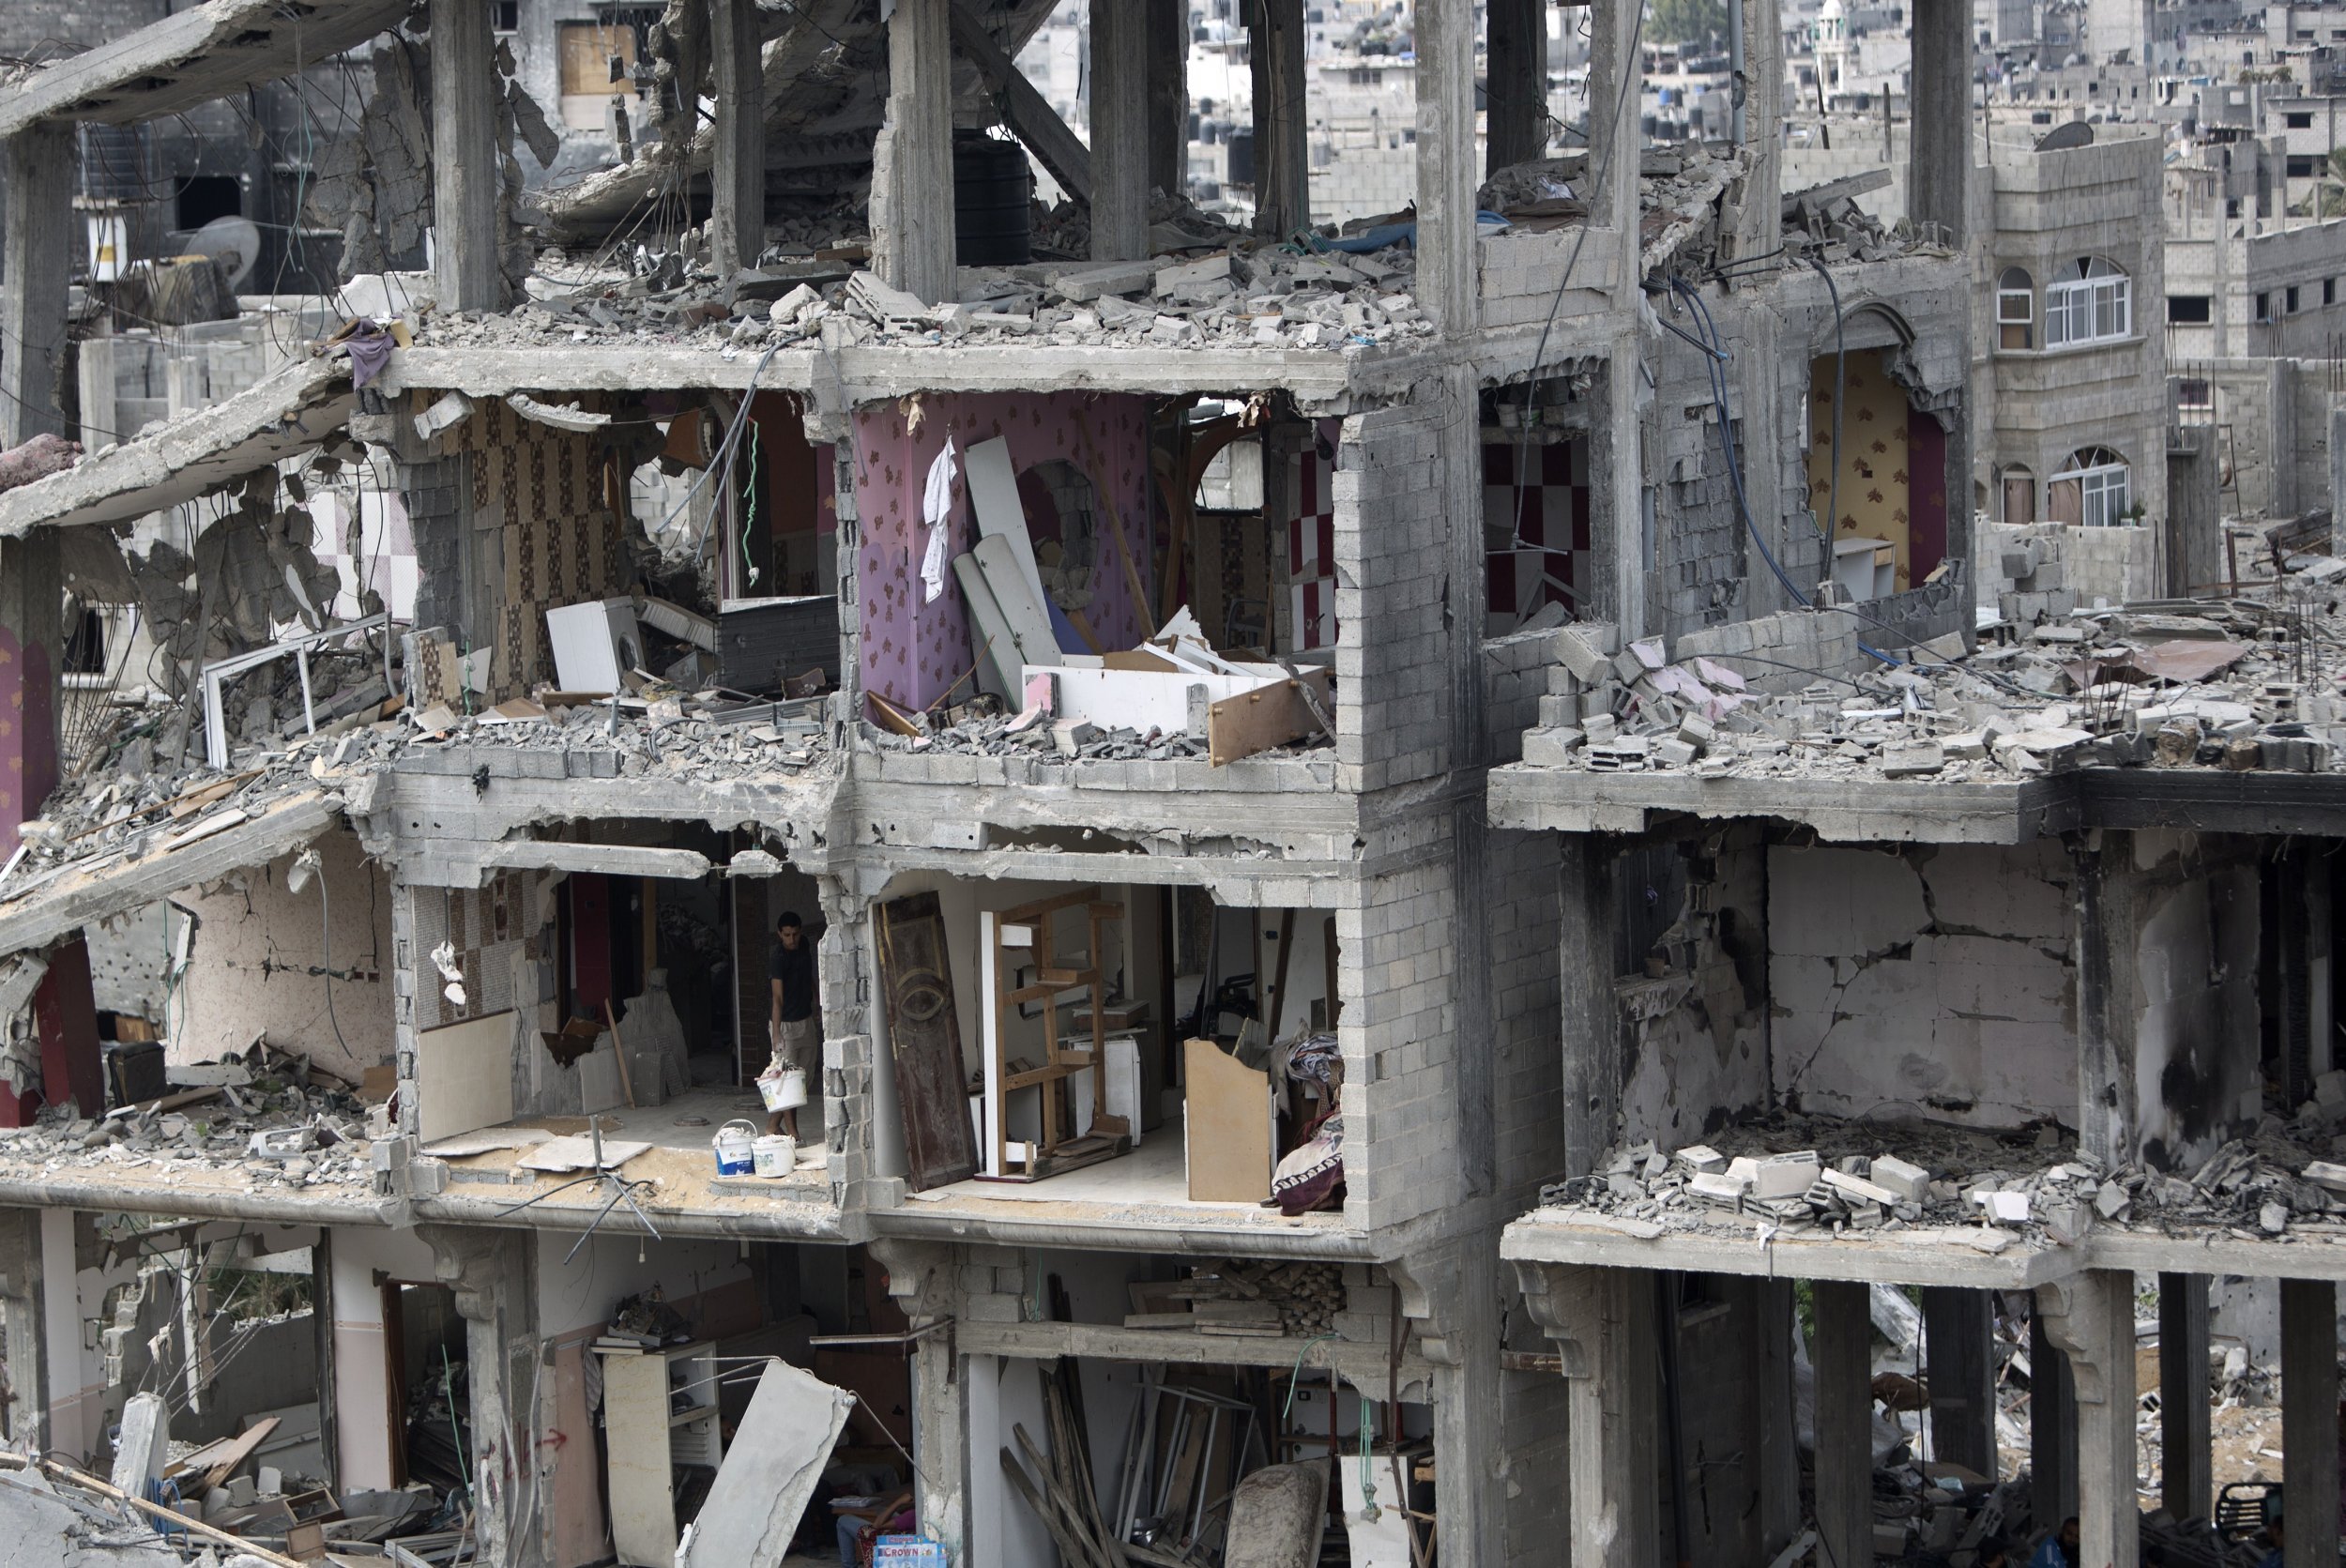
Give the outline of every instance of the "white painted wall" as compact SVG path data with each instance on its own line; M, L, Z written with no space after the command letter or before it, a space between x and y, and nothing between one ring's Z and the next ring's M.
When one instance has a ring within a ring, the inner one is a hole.
M344 1492L388 1488L392 1484L392 1399L389 1385L378 1271L393 1281L431 1284L436 1280L433 1252L413 1231L350 1228L332 1233L329 1284L340 1482Z

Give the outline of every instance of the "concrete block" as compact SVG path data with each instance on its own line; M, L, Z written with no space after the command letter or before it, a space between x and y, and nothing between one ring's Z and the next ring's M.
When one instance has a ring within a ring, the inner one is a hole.
M1584 736L1580 729L1566 727L1549 727L1526 731L1523 737L1523 762L1534 766L1560 767L1568 765L1572 754L1582 742Z
M1561 695L1551 694L1539 697L1537 709L1539 725L1549 728L1577 726L1580 717L1578 695Z
M1594 627L1574 625L1563 628L1556 639L1559 663L1583 685L1593 685L1605 678L1611 662L1602 647L1602 640Z
M960 1315L969 1321L983 1323L1016 1323L1022 1320L1022 1301L1016 1296L990 1294L970 1296L965 1299Z
M1773 1155L1758 1162L1753 1174L1753 1195L1762 1200L1804 1195L1819 1180L1821 1169L1820 1159L1812 1150ZM1729 1173L1735 1174L1731 1165Z
M1888 1190L1901 1202L1920 1203L1928 1199L1929 1173L1922 1167L1885 1154L1875 1159L1870 1165L1869 1180L1875 1184Z

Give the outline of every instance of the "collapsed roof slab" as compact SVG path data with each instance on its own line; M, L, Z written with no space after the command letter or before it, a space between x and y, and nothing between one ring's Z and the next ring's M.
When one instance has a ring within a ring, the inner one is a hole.
M36 1163L11 1158L5 1136L0 1136L0 1205L137 1213L174 1218L260 1220L278 1225L365 1225L388 1226L406 1224L404 1204L373 1196L368 1184L292 1188L279 1180L254 1180L258 1162L230 1161L204 1169L148 1169L93 1159L49 1158Z
M126 523L203 496L236 480L318 446L346 425L356 403L345 363L305 358L287 365L234 397L129 441L85 457L77 466L0 494L0 536L22 536L38 527Z
M1268 388L1287 390L1311 411L1341 413L1357 395L1407 388L1417 373L1384 373L1378 351L1228 347L1196 349L1059 346L961 342L919 347L845 346L829 355L812 347L777 350L763 363L761 351L665 346L585 347L551 338L542 344L485 347L419 347L395 352L376 387L388 393L455 390L477 398L523 390L558 393L710 389L795 392L849 405L886 401L913 392L997 392L1070 390L1169 395L1246 395Z
M2346 775L2204 768L2093 768L2006 783L1952 783L1919 780L1715 777L1685 772L1602 772L1513 764L1491 770L1488 785L1492 826L1522 830L1635 834L1677 815L1708 820L1773 819L1811 826L1825 842L2024 844L2037 837L2085 829L2176 829L2226 833L2346 837Z
M1987 784L1719 777L1652 771L1596 772L1514 764L1491 770L1488 783L1493 827L1573 832L1638 833L1673 814L1710 819L1775 818L1810 826L1827 841L2017 844L2078 826L2074 777Z
M344 810L341 795L322 790L305 790L280 799L246 821L125 864L114 853L63 867L19 889L0 887L0 953L10 953L37 948L110 916L150 905L184 889L269 861L305 846L334 825Z
M2067 1278L2089 1265L2080 1249L1970 1226L1909 1227L1834 1237L1822 1232L1760 1239L1756 1235L1649 1234L1659 1226L1625 1218L1547 1210L1527 1215L1507 1225L1501 1239L1501 1256L1512 1262L1666 1270L1777 1278L1897 1282L1925 1286L2023 1290ZM1973 1238L1994 1236L2002 1250L1987 1252Z
M24 70L0 85L0 136L8 136L42 121L66 118L123 126L175 114L289 74L342 53L397 24L412 9L413 0L206 0L190 9L75 55Z

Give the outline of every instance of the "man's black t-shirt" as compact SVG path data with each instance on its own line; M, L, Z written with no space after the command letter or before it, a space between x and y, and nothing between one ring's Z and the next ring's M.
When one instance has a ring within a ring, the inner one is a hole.
M768 972L769 981L780 981L782 987L781 1020L786 1023L806 1020L814 1014L816 968L812 939L802 935L795 951L777 940L769 947Z

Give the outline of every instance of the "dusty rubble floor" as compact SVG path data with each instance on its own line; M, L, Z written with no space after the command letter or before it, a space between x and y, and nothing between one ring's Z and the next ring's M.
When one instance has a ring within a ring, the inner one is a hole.
M754 1092L729 1087L694 1088L655 1106L613 1109L596 1114L606 1143L649 1143L654 1147L626 1162L618 1171L628 1181L652 1183L635 1194L637 1203L653 1210L758 1207L778 1200L830 1203L822 1141L812 1134L812 1120L802 1120L798 1168L790 1179L717 1178L711 1140L727 1120L748 1120L763 1134L767 1119ZM548 1174L519 1168L530 1149L524 1147L450 1157L449 1195L600 1210L608 1197L586 1183L556 1194L556 1189L585 1173ZM541 1131L552 1137L586 1134L590 1119L583 1115L522 1118L482 1133Z

